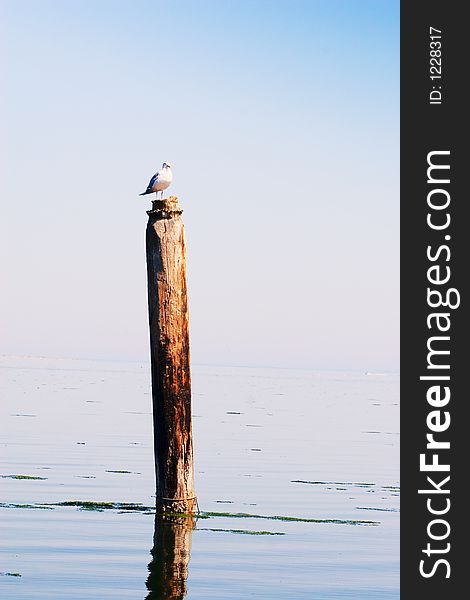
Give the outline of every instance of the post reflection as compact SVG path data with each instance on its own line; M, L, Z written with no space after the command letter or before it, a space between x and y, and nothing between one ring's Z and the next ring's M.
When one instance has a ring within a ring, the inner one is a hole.
M151 551L152 559L148 566L150 572L146 584L149 592L145 600L181 600L187 595L188 563L189 565L192 531L195 526L195 519L184 517L166 517L156 516L155 523L153 546Z

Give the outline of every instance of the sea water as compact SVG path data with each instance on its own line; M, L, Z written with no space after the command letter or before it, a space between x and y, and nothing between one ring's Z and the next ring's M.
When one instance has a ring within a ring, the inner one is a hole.
M191 599L291 599L304 600L357 599L398 599L399 451L398 375L389 373L325 372L265 368L193 366L193 417L196 489L201 516L180 530L154 530L154 471L149 364L20 357L3 357L0 361L0 490L0 597L9 600Z

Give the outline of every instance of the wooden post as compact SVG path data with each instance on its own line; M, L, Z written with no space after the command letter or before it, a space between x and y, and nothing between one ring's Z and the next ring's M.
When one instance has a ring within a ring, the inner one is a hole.
M189 350L189 334L184 227L177 198L172 196L168 199L153 201L146 232L146 240L151 361L155 457L156 473L156 503L157 513L195 513L197 505L194 488L193 449L192 440L190 363Z

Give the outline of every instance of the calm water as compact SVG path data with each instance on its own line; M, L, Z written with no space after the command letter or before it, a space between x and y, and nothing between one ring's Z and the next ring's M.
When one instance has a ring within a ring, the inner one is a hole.
M398 379L396 375L194 366L193 373L193 404L197 495L204 518L154 527L154 516L149 510L131 511L105 505L103 510L84 510L83 502L136 503L151 507L154 500L150 386L148 365L139 364L3 357L0 361L1 426L0 597L9 600L179 599L187 593L188 600L227 599L398 599L399 449L398 422ZM50 506L75 500L79 506Z

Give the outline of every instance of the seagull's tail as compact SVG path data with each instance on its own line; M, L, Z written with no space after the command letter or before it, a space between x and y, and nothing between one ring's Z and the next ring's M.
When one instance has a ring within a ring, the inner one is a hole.
M145 191L147 192L140 193L139 196L147 195L154 192L150 191Z

